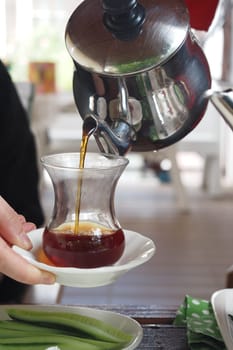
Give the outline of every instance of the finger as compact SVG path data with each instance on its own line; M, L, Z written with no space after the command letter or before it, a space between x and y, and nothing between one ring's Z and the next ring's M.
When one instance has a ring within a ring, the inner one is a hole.
M27 222L24 216L19 214L17 214L18 216L18 218L22 225L23 231L25 233L27 233L31 231L36 229L36 225L32 222Z
M25 223L27 229L28 227L23 216L16 213L12 207L10 207L8 203L0 196L0 236L1 236L9 243L18 245L23 248L28 249L30 249L32 245L29 239L25 233Z
M29 222L25 222L24 224L23 222L23 229L25 233L27 233L31 231L36 229L36 225L33 223Z
M51 284L55 283L55 276L49 272L41 270L30 264L29 262L14 251L0 238L0 271L11 278L25 284Z
M18 217L23 226L24 232L29 232L35 229L36 229L36 225L34 223L26 221L25 217L23 215L19 214L18 213Z
M25 223L26 221L25 217L21 214L17 214L18 216L18 220L19 218L20 222Z

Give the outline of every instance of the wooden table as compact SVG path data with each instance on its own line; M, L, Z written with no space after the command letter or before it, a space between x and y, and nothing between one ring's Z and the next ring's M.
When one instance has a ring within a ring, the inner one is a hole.
M143 328L143 338L141 344L137 348L137 350L147 350L151 349L156 350L188 350L189 348L187 343L186 332L186 327L181 327L173 326L172 323L175 317L177 307L168 308L156 306L127 306L91 306L100 309L108 310L124 314L133 318L141 324Z

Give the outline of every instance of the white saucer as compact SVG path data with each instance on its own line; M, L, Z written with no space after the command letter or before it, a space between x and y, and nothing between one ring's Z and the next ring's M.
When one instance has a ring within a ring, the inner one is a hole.
M233 315L233 289L229 288L230 289L224 289L216 291L211 297L211 301L218 325L226 346L228 350L233 350L233 322L231 321L230 320L228 314Z
M29 261L34 265L41 269L53 272L57 277L56 281L62 285L76 287L95 287L107 285L112 283L118 279L122 275L131 269L136 267L148 261L154 254L156 249L153 241L147 237L132 231L124 230L126 243L124 253L117 263L113 265L104 267L94 268L79 268L57 267L48 265L37 260L36 253L41 246L42 240L43 228L29 232L29 236L32 242L33 246L32 250L27 251L17 246L13 246L14 250Z
M9 319L7 313L7 309L12 308L40 310L43 311L43 310L55 312L65 312L76 313L95 318L107 323L127 333L132 335L132 341L125 347L121 350L132 350L137 348L141 341L143 336L143 332L142 328L139 323L135 320L125 315L121 315L120 313L92 308L84 307L69 306L41 305L0 305L0 320L5 320ZM56 349L56 347L49 348L44 350Z

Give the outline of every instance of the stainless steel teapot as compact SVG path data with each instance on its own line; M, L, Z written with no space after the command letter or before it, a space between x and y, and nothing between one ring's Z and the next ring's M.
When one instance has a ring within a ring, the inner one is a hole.
M182 0L141 0L139 5L138 0L85 0L77 8L71 16L67 24L65 35L66 46L74 62L75 68L73 82L74 99L80 114L86 124L94 125L96 141L101 151L123 155L129 150L141 152L160 149L173 144L181 139L195 127L204 115L209 99L214 103L231 128L233 124L233 90L218 92L211 90L211 78L208 62L199 44L190 27L188 11Z

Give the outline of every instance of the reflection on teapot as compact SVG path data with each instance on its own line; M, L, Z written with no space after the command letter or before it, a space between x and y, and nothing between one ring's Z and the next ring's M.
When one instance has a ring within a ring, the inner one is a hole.
M141 151L157 150L173 144L181 139L195 127L204 115L209 99L213 99L214 103L221 112L226 99L221 104L223 93L214 93L210 90L211 86L210 70L205 56L190 28L188 12L182 0L141 0L139 5L137 1L120 1L102 0L103 6L96 0L84 0L72 15L67 25L66 32L66 44L75 66L73 85L75 102L82 118L93 118L96 124L95 139L103 152L125 154L128 150ZM227 108L227 118L224 110L223 116L229 123L229 115L232 111L232 102L230 101ZM132 30L133 35L128 35L128 30Z

